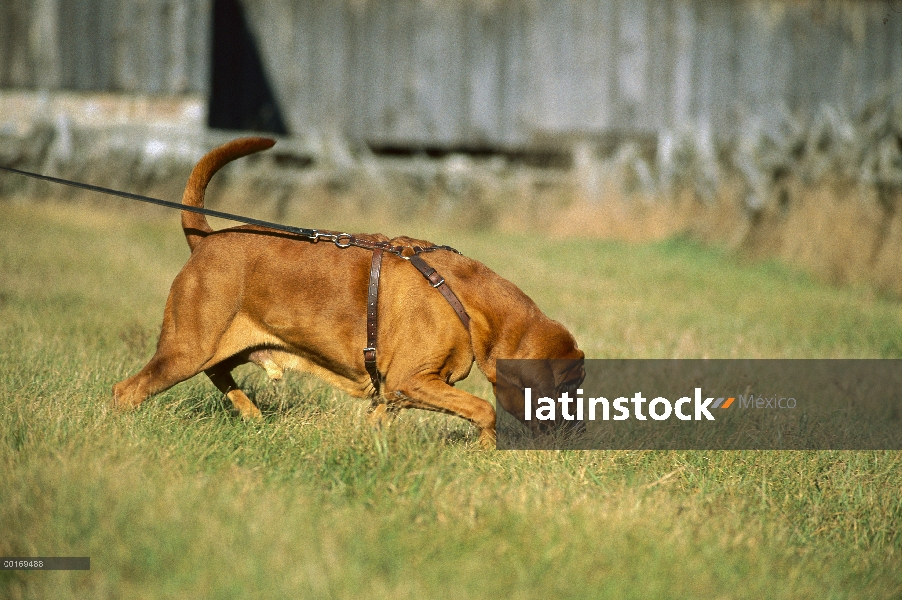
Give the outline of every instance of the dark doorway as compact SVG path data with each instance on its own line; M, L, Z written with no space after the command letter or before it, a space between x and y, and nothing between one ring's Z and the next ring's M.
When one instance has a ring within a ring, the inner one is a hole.
M239 0L213 0L212 77L208 118L208 125L212 128L266 132L286 135L287 129L281 111L265 72L261 56Z

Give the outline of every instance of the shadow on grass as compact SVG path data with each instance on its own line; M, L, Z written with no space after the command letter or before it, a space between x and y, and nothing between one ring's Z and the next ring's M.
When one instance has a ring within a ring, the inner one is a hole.
M358 426L370 429L366 416L369 400L352 397L309 375L294 373L279 381L272 381L262 372L242 373L240 368L235 374L238 386L260 410L263 418L256 423L272 425L282 422L303 425L315 424L327 430L332 429L343 438L341 431ZM165 412L182 421L212 421L237 424L245 421L227 398L203 377L199 376L154 397L146 408ZM474 443L478 437L478 432L472 425L452 416L413 409L400 411L384 431L390 438L409 441L415 440L433 446L464 446Z

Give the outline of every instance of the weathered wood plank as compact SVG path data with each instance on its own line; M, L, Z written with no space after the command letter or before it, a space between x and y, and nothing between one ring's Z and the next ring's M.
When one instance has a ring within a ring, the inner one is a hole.
M647 97L649 70L649 28L647 6L645 1L624 1L619 4L619 30L617 87L620 119L626 129L639 128L643 113L643 105Z
M495 143L502 137L500 113L502 109L501 88L503 82L502 73L503 13L492 6L478 6L467 12L467 60L469 67L465 72L467 80L468 102L468 115L465 137L480 145L489 145Z
M783 106L804 116L827 102L853 113L878 92L902 89L902 15L891 10L898 2L820 0L727 2L700 0L469 0L240 0L255 36L265 69L290 130L299 134L337 132L352 138L388 144L526 146L539 136L690 128L729 137L750 118L761 124L778 122ZM211 0L0 0L0 87L9 88L114 91L143 94L205 93L210 87Z
M697 23L694 4L689 0L677 0L674 5L674 18L672 22L674 45L672 69L671 106L669 113L670 120L667 126L674 131L680 130L688 126L692 120L695 109L693 92L696 88L697 77L695 67L696 58L694 41Z

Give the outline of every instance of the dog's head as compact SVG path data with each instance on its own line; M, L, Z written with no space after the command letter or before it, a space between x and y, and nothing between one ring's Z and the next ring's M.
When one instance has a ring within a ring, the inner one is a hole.
M524 389L529 388L534 403L539 398L549 398L556 402L566 393L570 398L574 398L585 377L584 354L577 346L575 340L567 330L555 322L556 327L538 339L524 340L525 351L515 360L502 362L496 370L495 392L498 403L507 411L534 430L545 431L554 429L578 427L580 423L576 420L572 410L568 411L574 418L569 420L563 410L556 410L554 420L539 420L534 417L527 423L525 417Z

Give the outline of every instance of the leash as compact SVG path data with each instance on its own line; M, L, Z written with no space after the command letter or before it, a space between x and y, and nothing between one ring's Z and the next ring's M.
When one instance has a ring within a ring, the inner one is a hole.
M259 226L292 234L312 243L322 240L333 243L339 248L357 247L372 251L367 304L367 347L363 350L365 366L374 388L374 395L378 397L383 379L376 366L378 322L378 292L383 254L387 252L411 263L434 288L438 290L454 310L469 334L470 318L457 296L446 283L443 277L422 258L420 254L440 250L445 250L461 255L459 251L447 245L419 246L393 246L387 242L375 242L357 238L351 234L320 231L316 229L300 228L205 208L191 206L155 198L31 172L0 165L1 170L41 180L95 192L148 203L177 210L197 213L251 225ZM405 255L406 250L413 252Z
M41 180L100 193L148 203L178 210L192 212L225 219L246 224L261 226L289 233L312 240L316 238L317 230L293 227L214 210L199 207L195 207L142 195L107 188L30 172L0 165L1 170Z

